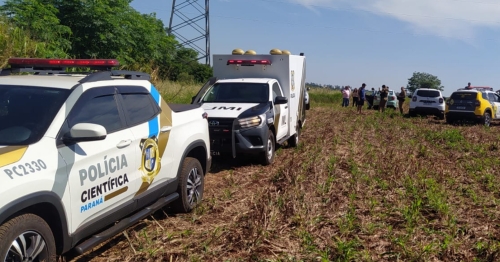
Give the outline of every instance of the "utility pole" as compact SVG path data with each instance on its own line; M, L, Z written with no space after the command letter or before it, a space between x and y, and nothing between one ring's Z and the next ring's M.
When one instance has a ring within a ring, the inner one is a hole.
M179 42L181 46L193 49L199 53L197 60L205 59L205 64L210 65L210 40L209 17L209 0L172 0L172 7L168 30L169 35L173 35Z

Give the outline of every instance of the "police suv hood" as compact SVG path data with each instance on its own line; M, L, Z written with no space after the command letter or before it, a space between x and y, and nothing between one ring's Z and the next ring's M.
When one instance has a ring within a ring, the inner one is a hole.
M220 118L236 118L244 112L261 104L258 103L204 103L202 106L207 113L209 118L213 117Z

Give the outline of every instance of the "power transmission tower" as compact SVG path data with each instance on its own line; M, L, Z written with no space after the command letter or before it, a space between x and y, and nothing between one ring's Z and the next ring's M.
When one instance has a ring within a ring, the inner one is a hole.
M205 63L210 66L210 41L209 18L209 0L172 0L172 7L168 31L169 34L175 36L182 46L191 48L199 53L197 60L205 58ZM204 1L204 6L202 5Z

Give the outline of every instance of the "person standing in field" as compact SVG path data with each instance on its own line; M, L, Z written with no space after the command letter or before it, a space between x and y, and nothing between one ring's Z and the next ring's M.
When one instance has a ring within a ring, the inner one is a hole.
M342 92L343 98L342 107L348 107L349 105L350 95L350 91L348 86L346 86Z
M386 85L382 85L382 88L380 92L380 96L379 111L384 112L385 110L386 105L388 97L388 91L389 91L387 86Z
M371 90L371 94L367 96L366 97L368 104L368 109L370 109L374 106L373 105L375 94L375 88L372 87Z
M402 85L401 90L401 91L398 95L399 109L401 114L403 114L403 105L405 101L406 97L406 92L404 87Z
M355 87L352 93L353 101L353 107L356 106L359 98L358 89L356 88Z
M361 110L363 106L366 99L366 91L365 89L366 85L364 82L360 88L358 93L359 97L357 105L357 111L360 115L361 114Z

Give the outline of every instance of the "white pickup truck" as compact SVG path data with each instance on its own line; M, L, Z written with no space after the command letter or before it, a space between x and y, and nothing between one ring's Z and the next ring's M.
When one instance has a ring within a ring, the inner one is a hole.
M193 99L193 104L201 104L208 114L211 148L212 155L217 155L229 153L234 157L241 154L259 154L264 165L270 164L274 161L276 144L282 144L286 142L292 147L298 145L299 137L306 120L306 109L309 109L308 95L305 86L306 60L304 55L292 55L288 52L274 49L268 54L257 55L252 49L243 54L242 49L235 49L231 55L213 55L213 67L214 77L202 87L198 94Z
M180 212L189 212L202 200L204 187L204 176L210 167L211 161L207 115L199 105L179 105L167 104L149 80L150 76L142 72L118 71L110 69L119 65L117 60L89 59L9 59L10 67L2 70L0 77L0 185L0 261L56 261L56 256L74 248L79 253L86 252L166 205L171 204ZM80 66L100 70L96 72L71 74L66 72L65 67ZM29 72L37 74L17 75L22 72Z

